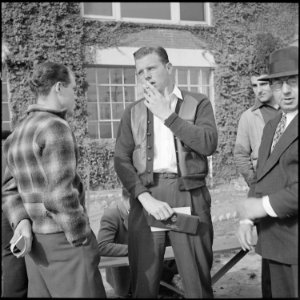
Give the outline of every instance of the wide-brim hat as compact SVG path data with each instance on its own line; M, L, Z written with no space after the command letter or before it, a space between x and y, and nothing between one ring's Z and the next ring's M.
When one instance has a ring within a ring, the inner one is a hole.
M269 59L269 71L268 75L260 79L257 80L260 81L266 81L270 79L294 75L298 75L298 47L294 46L291 46L287 47L276 50L270 54Z

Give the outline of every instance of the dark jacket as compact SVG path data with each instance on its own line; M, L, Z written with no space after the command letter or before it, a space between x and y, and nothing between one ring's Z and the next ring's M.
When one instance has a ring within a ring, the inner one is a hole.
M205 185L205 178L208 172L207 156L211 155L216 150L217 144L217 131L211 103L205 95L201 94L182 91L183 97L183 102L178 113L172 113L168 119L164 123L173 133L177 140L179 167L181 176L178 179L179 188L182 190L188 190ZM125 109L118 132L115 151L115 169L124 186L129 190L132 195L136 197L143 192L148 191L147 186L151 186L153 182L153 162L154 152L153 145L154 141L153 124L153 114L145 107L143 99L134 103Z
M291 122L282 135L271 154L270 150L274 133L281 117L281 114L269 122L265 126L259 151L257 173L257 178L254 190L252 192L257 198L268 194L271 205L278 217L265 217L258 222L259 230L258 241L256 251L265 258L288 264L298 264L298 165L298 114Z
M128 213L125 206L123 202L118 202L117 206L110 208L106 209L101 219L100 225L100 229L97 237L98 243L98 247L100 256L113 256L117 257L122 256L128 256ZM115 293L119 296L125 296L128 294L130 286L130 272L129 267L125 266L126 267L115 267L106 269L106 280L113 288Z

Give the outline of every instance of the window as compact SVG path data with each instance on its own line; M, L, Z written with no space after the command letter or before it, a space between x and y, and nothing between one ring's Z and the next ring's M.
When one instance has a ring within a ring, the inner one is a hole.
M99 66L87 68L87 79L89 86L87 93L88 103L88 127L89 137L94 139L105 138L115 138L117 133L118 126L123 112L127 105L136 100L136 87L135 69L134 67L114 66Z
M127 66L125 65L92 65L87 67L87 79L89 86L87 93L88 105L88 133L90 138L95 139L116 138L118 128L122 114L126 106L142 97L142 89L137 83L134 65ZM208 67L201 67L173 66L173 72L175 81L178 86L189 91L198 92L206 94L213 103L213 93L212 74L213 69ZM119 60L112 55L116 61Z
M8 103L9 94L8 93L8 88L7 71L5 67L2 67L1 82L2 80L2 130L10 130L10 115Z
M91 18L95 18L103 20L110 20L147 23L162 23L173 24L192 25L199 24L210 25L209 3L199 2L82 2L82 13L83 17Z

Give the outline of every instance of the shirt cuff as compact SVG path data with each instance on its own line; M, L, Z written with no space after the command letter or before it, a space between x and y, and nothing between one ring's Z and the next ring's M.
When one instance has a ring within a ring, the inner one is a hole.
M278 217L274 210L273 209L270 203L269 197L267 196L263 196L262 199L262 203L263 207L268 215L272 217Z
M244 220L240 220L239 223L240 224L249 224L253 226L254 224L254 222L250 219L242 219Z

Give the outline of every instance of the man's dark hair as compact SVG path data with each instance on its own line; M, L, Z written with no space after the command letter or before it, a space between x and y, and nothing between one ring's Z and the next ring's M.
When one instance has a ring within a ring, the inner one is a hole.
M133 55L135 60L137 60L149 54L156 53L159 57L161 61L163 64L167 64L169 62L168 55L166 51L163 47L157 46L159 47L143 47L137 50Z
M62 82L63 85L66 86L71 83L70 78L69 69L65 65L58 63L51 62L47 61L36 66L33 72L29 81L30 89L34 92L36 96L41 95L47 96L51 90L52 86L58 82Z

